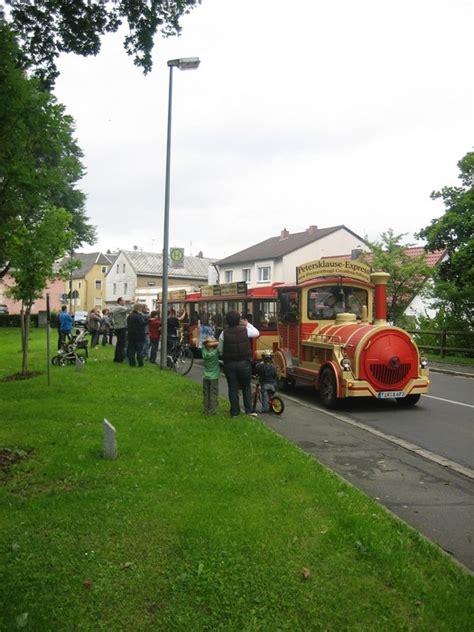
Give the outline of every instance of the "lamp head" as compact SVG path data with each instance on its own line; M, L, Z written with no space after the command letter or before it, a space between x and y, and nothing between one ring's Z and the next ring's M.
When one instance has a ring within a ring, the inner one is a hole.
M167 64L170 67L177 67L181 70L188 70L197 69L200 63L200 59L197 57L189 57L187 58L181 58L172 60L168 60Z

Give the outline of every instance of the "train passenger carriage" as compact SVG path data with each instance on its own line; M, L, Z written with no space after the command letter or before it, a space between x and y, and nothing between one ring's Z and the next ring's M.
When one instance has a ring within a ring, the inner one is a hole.
M260 332L260 336L252 341L252 354L254 363L260 359L263 351L273 349L278 340L278 334L276 300L276 285L259 288L248 288L246 282L229 283L204 286L198 292L172 291L168 293L168 308L179 314L185 314L182 324L183 332L186 340L196 352L201 346L202 332L206 332L208 327L212 327L215 337L219 336L225 324L225 315L232 310L237 311L249 320Z
M296 283L282 285L277 288L278 300L278 325L279 341L274 347L274 359L278 370L280 386L284 388L300 383L310 384L319 390L322 403L329 408L335 407L340 400L350 397L374 397L380 399L395 399L400 405L414 405L429 388L429 377L426 360L421 358L417 347L411 336L402 329L390 325L386 320L386 286L389 275L383 272L370 273L369 267L362 262L333 259L321 259L298 266Z

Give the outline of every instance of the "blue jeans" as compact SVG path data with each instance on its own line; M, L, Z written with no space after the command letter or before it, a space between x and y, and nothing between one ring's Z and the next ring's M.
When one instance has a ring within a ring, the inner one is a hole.
M270 406L269 397L275 393L275 384L264 384L261 386L262 406L262 412L270 412Z
M244 409L246 414L250 414L252 410L251 379L252 372L251 369L251 362L248 360L234 361L226 362L224 366L224 372L227 380L228 388L228 394L230 405L230 412L231 416L236 416L240 414L239 395L239 390L242 390Z

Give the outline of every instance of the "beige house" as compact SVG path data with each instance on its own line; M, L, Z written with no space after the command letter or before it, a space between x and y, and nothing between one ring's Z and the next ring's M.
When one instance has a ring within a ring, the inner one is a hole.
M106 304L106 276L112 266L115 255L106 255L100 252L92 253L74 253L73 257L73 261L78 261L81 265L73 271L69 279L64 282L64 292L68 297L68 303L71 303L73 312L80 311L89 311L95 307L102 309ZM61 261L62 266L70 260L69 256ZM69 300L69 292L73 292Z
M342 252L365 251L369 249L364 239L343 225L323 228L311 224L304 232L292 233L283 228L279 236L271 237L265 240L220 260L216 263L219 273L218 282L223 283L246 281L249 287L259 287L269 285L276 282L295 282L295 271L297 266L309 261L338 254Z

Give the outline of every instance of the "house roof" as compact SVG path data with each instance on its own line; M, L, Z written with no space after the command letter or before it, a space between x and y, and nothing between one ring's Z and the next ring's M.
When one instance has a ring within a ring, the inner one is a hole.
M426 252L423 246L417 246L415 247L409 247L405 248L405 254L410 257L414 258L423 254L425 254L426 263L431 267L433 267L439 263L443 258L447 251L445 250L439 250L432 252ZM333 258L337 259L350 260L352 256L349 254L342 255L331 255L324 258ZM373 257L373 253L364 253L366 258L368 262L372 261Z
M83 278L95 264L111 266L112 261L107 256L100 252L93 252L91 253L74 253L73 258L74 261L79 261L81 266L72 272L72 278L75 279ZM70 257L66 256L59 262L61 267L70 261Z
M314 242L342 229L346 230L357 238L364 244L366 243L364 239L343 225L335 226L321 229L316 226L311 226L302 232L290 234L285 228L279 236L270 238L243 250L217 261L218 265L224 265L269 259L275 259L280 258L298 249Z
M130 262L134 269L137 275L156 276L162 276L162 254L137 251L130 251L122 251ZM181 269L169 266L168 271L168 276L175 278L185 278L203 280L208 280L208 267L216 260L211 258L190 256L184 256L184 265Z

